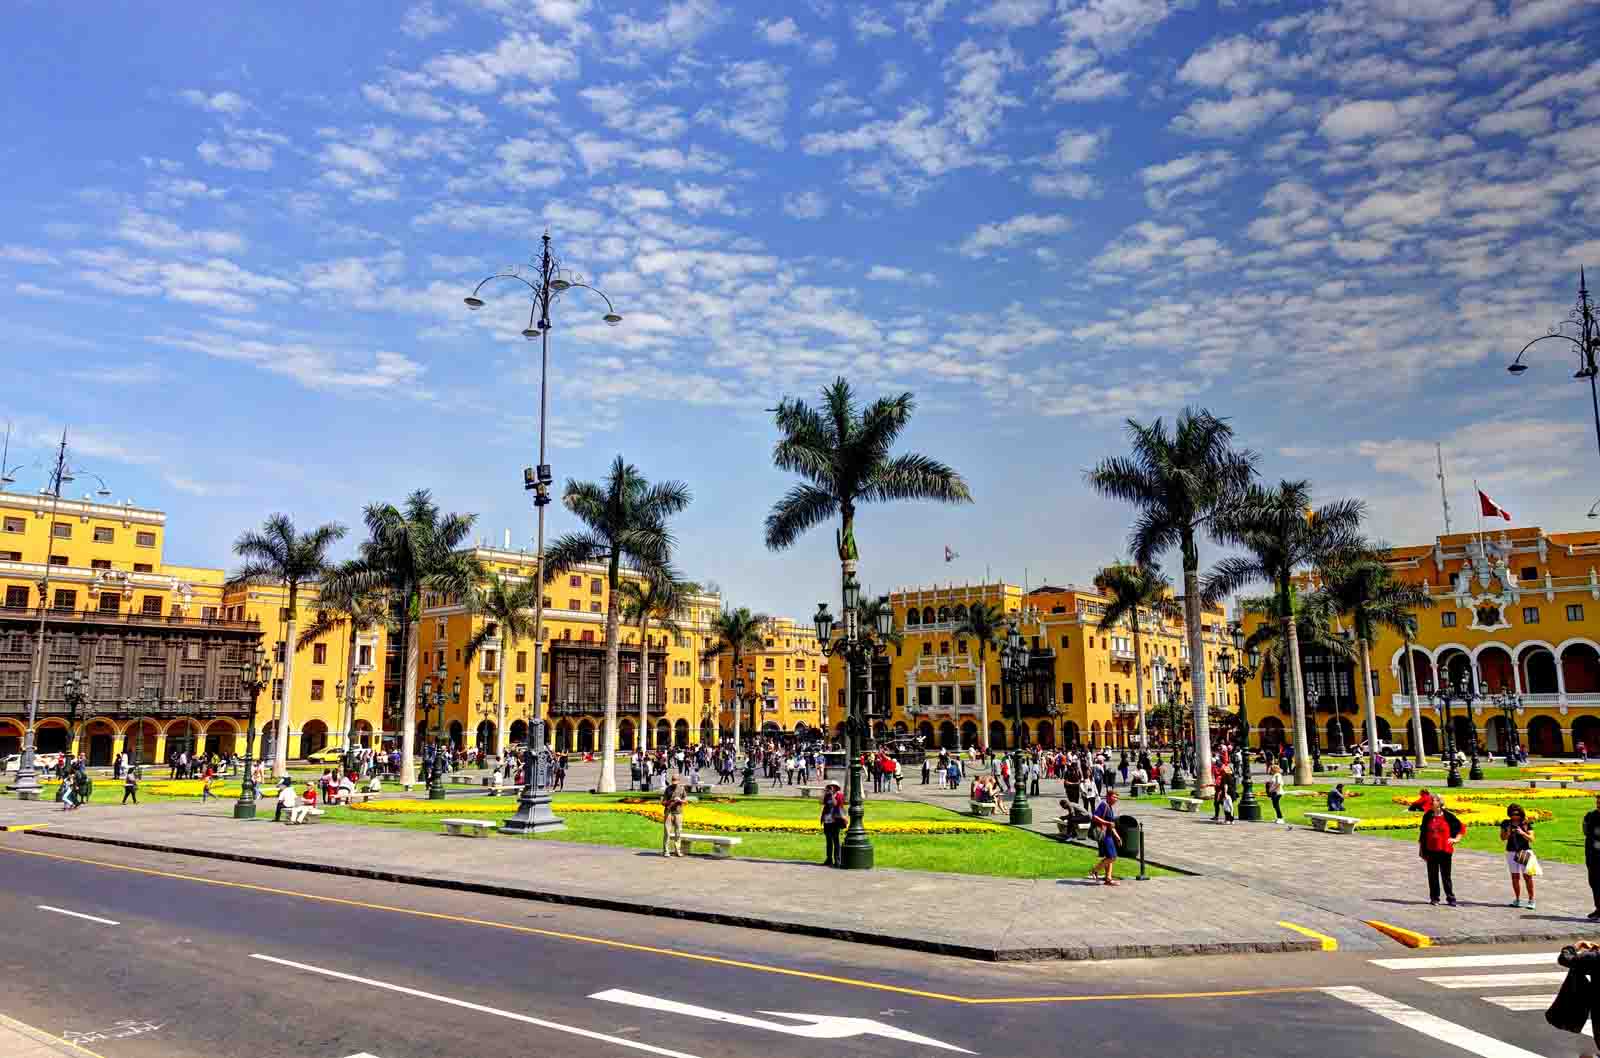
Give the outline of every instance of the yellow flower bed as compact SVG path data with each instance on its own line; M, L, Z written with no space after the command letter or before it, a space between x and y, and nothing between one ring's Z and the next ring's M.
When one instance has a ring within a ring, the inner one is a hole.
M1480 826L1497 826L1505 817L1505 805L1470 804L1472 805L1448 806L1465 827ZM1422 816L1420 812L1401 816L1370 818L1363 818L1357 825L1357 830L1414 830L1419 827ZM1532 822L1545 822L1555 817L1551 811L1534 808L1525 808L1526 818Z
M200 796L203 786L203 780L167 780L141 783L140 790L149 794L165 796ZM240 783L231 781L226 784L219 781L213 784L212 789L213 794L231 793L236 796L240 793ZM268 789L268 784L263 781L262 789Z
M1526 792L1506 789L1488 789L1465 792L1449 792L1444 795L1449 804L1477 803L1490 803L1504 805L1514 802L1553 800L1593 799L1595 791L1571 789L1548 789L1530 790ZM1396 795L1391 798L1394 804L1409 805L1416 799L1415 795Z
M743 816L727 810L690 805L685 808L684 824L694 829L727 832L763 832L820 835L823 831L817 819L778 819ZM371 801L350 806L352 811L394 815L503 815L514 810L514 802L510 798L496 801L475 800L448 804L444 802L407 800ZM1006 828L993 824L957 819L935 820L867 821L867 830L883 834L966 834L999 832ZM663 811L660 805L607 803L558 803L553 806L558 814L612 813L632 815L658 822L662 821Z

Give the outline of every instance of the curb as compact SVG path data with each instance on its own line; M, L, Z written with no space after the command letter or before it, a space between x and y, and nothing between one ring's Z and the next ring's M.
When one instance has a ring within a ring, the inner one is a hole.
M580 894L522 888L232 852L176 847L162 844L50 830L28 831L31 835L166 854L207 858L253 865L388 882L446 890L753 929L935 954L988 962L1077 961L1205 955L1251 954L1321 950L1321 943L1307 938L1266 941L1217 941L1140 944L1092 944L1020 948L986 948L848 928L834 928L807 923L776 921L729 913L669 907Z

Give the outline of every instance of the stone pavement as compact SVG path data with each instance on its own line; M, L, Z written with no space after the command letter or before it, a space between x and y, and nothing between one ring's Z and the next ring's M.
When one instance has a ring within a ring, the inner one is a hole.
M8 1017L0 1013L0 1055L11 1058L99 1058L94 1053Z

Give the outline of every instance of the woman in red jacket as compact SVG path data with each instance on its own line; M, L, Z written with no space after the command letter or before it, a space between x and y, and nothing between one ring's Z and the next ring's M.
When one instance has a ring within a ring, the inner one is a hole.
M1426 862L1431 905L1438 906L1441 886L1449 907L1457 906L1452 880L1452 868L1454 845L1464 831L1464 827L1455 815L1445 810L1441 799L1435 795L1430 800L1419 827L1419 857Z

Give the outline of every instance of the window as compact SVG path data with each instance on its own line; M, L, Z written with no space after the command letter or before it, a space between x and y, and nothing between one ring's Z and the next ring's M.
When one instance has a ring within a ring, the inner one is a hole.
M7 586L5 596L5 607L10 608L26 608L29 604L29 589L25 587Z
M569 609L576 611L582 611L582 605L581 600L574 598L569 600Z
M932 646L931 642L925 641L922 644L922 655L926 657L932 656Z
M1449 611L1445 611L1440 614L1441 622L1441 627L1448 628L1456 627L1456 613Z
M601 613L601 605L599 600L592 600L590 603L590 612L595 613Z
M8 517L3 518L3 530L8 533L21 533L25 532L25 519L18 517Z
M602 593L602 587L603 581L599 578L592 578L590 582L590 592L597 595Z
M369 668L373 666L372 657L372 646L368 644L359 645L358 652L358 666L365 668Z
M119 612L121 601L121 595L109 592L105 592L100 595L97 609L101 612Z
M0 561L7 561L20 562L22 556L20 551L0 551Z
M990 684L990 705L1001 705L1000 688L998 684Z
M1091 682L1088 686L1090 690L1090 703L1097 703L1097 685Z
M494 672L498 672L498 655L496 651L492 650L488 650L484 652L484 667L485 671Z
M1060 636L1060 646L1063 650L1070 646L1070 637L1064 634Z
M208 607L202 607L202 617L204 620L213 621L217 619L218 611L217 607L212 606Z
M156 546L156 536L154 532L141 531L136 533L136 546L152 548Z
M325 664L326 660L327 648L325 643L316 643L313 647L313 655L312 660L314 664Z
M139 573L149 573L153 572L153 566L149 563L133 563L133 571Z
M1584 620L1584 609L1582 604L1569 604L1566 608L1566 617L1569 622L1578 622Z
M109 527L98 526L93 528L92 538L94 543L110 543L114 542L114 530Z
M542 596L542 606L545 608L553 608L553 603L551 597L547 596Z
M1538 624L1540 621L1540 610L1536 607L1524 607L1522 611L1523 624Z
M931 706L933 703L933 691L931 686L927 685L919 685L917 688L917 701L920 706Z
M1381 689L1380 674L1375 668L1371 673L1371 678L1372 686L1371 693L1375 697L1381 694Z
M70 523L56 522L53 526L52 534L55 539L71 539L72 535L72 528Z
M1062 704L1073 704L1073 686L1071 682L1064 682L1062 685Z
M583 582L581 575L571 575L569 578L569 586L576 588L581 587Z
M320 701L324 700L325 690L325 681L321 679L313 679L311 682L311 690L310 697L312 701Z
M527 651L518 651L516 657L516 671L518 674L527 672Z
M68 556L58 555L51 555L49 564L59 566L68 566L70 563Z
M1531 581L1538 579L1538 572L1537 567L1523 567L1520 571L1518 580Z
M904 686L897 686L895 689L895 704L897 708L904 709L906 704L905 699L905 690Z
M283 680L280 678L274 678L272 688L272 700L282 700Z
M940 641L940 654L946 656L950 654L950 645L948 641Z
M91 559L91 568L95 569L106 570L111 569L111 562L107 559Z
M1275 686L1274 673L1270 664L1264 667L1261 676L1262 696L1265 698L1273 698L1277 696Z
M765 660L764 669L771 670L775 668L775 659L768 657L763 660Z
M149 616L159 616L161 612L162 604L161 596L149 595L142 598L142 614Z
M524 702L526 698L526 684L519 683L514 685L514 701L518 703Z

